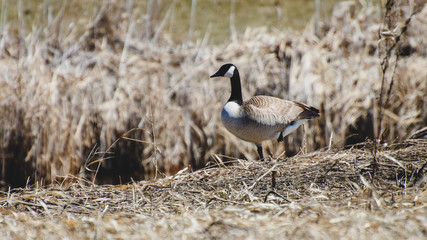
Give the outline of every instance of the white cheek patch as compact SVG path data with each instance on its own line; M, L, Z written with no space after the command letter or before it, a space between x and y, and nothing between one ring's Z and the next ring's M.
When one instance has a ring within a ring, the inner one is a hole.
M226 77L232 77L234 73L235 69L234 65L233 67L232 65L224 75Z

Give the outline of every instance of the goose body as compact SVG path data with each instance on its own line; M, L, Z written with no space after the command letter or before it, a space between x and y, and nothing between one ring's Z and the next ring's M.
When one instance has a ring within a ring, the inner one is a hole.
M231 81L231 96L223 108L221 114L221 119L226 129L239 138L246 141L256 143L258 153L263 160L262 142L268 140L276 138L279 142L283 140L283 137L294 131L309 119L314 118L319 116L319 112L316 108L308 106L306 104L296 101L291 101L269 96L255 96L245 101L242 98L240 77L236 66L232 64L225 64L214 74L210 77L229 77Z
M226 129L243 140L259 144L264 141L269 139L278 138L281 132L283 137L294 131L308 119L299 119L299 117L303 104L298 102L289 101L267 96L255 96L239 105L236 101L230 101L225 104L221 113L221 119Z

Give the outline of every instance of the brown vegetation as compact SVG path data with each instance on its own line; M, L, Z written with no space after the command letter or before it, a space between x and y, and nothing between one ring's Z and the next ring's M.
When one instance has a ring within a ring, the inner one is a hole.
M371 184L369 164L372 160L372 146L368 144L346 150L334 149L265 162L237 160L230 165L225 165L219 160L206 168L189 173L187 168L173 176L156 180L135 182L127 185L95 185L80 178L69 177L58 185L18 189L0 193L0 239L60 239L64 238L75 239L249 239L364 239L425 239L427 227L427 142L423 140L411 140L401 144L394 144L383 148L378 156L379 168L375 185Z
M203 41L175 44L163 34L161 17L150 26L137 20L138 11L113 1L103 4L82 35L71 25L65 27L61 10L44 24L34 26L30 32L3 27L0 43L0 139L1 179L4 191L0 191L0 239L278 239L425 239L427 234L427 85L427 8L421 4L413 6L406 1L388 1L390 8L383 19L383 10L346 1L337 5L329 23L317 24L317 31L310 24L303 33L249 29L226 44L209 45L209 33ZM224 62L232 62L238 66L241 73L244 97L265 94L302 101L321 109L321 118L287 137L285 147L272 141L264 146L273 156L265 162L251 161L257 156L253 145L237 139L224 129L218 116L230 90L228 82L208 78ZM379 137L381 142L367 140Z
M307 152L332 144L338 146L360 142L375 135L378 111L377 100L381 83L380 60L377 40L381 19L380 10L371 6L362 7L354 3L345 2L336 7L330 22L324 25L318 37L310 27L302 34L291 32L267 32L264 28L249 29L242 35L226 44L216 46L208 45L208 38L195 43L174 44L161 34L161 28L156 29L152 35L141 34L146 28L135 20L130 9L117 7L114 3L103 5L81 38L73 30L62 25L60 12L49 24L35 27L25 35L5 30L2 36L0 65L1 159L2 179L6 185L23 186L28 182L50 183L70 174L90 178L94 175L83 168L85 160L97 162L89 167L95 169L99 158L103 157L97 181L110 183L127 182L132 178L136 180L175 172L184 167L200 168L213 159L214 153L239 158L255 159L256 152L252 145L242 142L224 130L219 119L220 108L229 95L229 85L226 81L209 80L208 76L224 62L233 62L238 66L242 76L244 96L248 97L258 93L302 101L321 109L321 119L312 123L289 137L287 141L286 154L290 156L300 151ZM399 49L405 49L395 72L395 85L389 105L384 107L383 135L384 142L400 142L425 125L427 120L426 81L427 76L426 57L427 9L421 9L414 15ZM410 16L411 7L399 6L400 11L396 16L396 29ZM272 142L266 148L275 156L281 155L285 148ZM114 145L110 145L126 132L137 127Z

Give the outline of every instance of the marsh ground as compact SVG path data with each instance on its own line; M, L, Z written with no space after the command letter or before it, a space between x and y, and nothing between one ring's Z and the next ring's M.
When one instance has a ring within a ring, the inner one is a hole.
M427 82L427 9L422 2L392 1L389 12L369 1L340 1L329 15L329 6L322 5L320 21L313 22L312 1L198 1L193 28L190 32L191 1L114 1L74 1L2 1L0 55L0 156L1 162L0 239L61 238L120 239L163 238L250 239L301 238L318 239L425 239L427 230L426 164ZM237 64L242 75L244 98L260 93L302 101L321 109L321 116L289 136L284 143L266 142L264 146L272 160L262 163L257 161L254 146L237 139L221 127L219 112L229 93L229 83L208 78L225 61ZM374 147L371 140L379 135L382 142ZM304 6L289 8L290 3L300 3ZM301 21L297 15L304 13Z
M5 239L200 239L389 239L425 239L427 232L427 184L426 177L427 141L415 140L386 147L377 155L378 165L376 176L372 178L371 165L373 158L370 143L346 150L329 149L284 159L275 159L265 162L241 160L237 159L229 163L217 162L197 171L184 170L173 176L157 180L136 182L124 185L95 185L82 179L69 177L59 184L48 187L30 187L1 193L0 238Z

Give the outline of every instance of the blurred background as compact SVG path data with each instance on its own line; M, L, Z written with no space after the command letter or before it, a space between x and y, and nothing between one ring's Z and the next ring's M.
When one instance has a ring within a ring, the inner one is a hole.
M220 111L231 93L228 80L208 78L223 64L229 62L236 64L241 74L244 99L260 94L302 101L321 110L321 116L287 137L284 143L267 142L264 147L273 158L336 148L362 146L377 138L384 144L422 137L427 123L427 12L424 1L337 1L329 0L295 1L192 0L182 1L118 1L44 0L1 1L0 35L0 131L1 187L23 187L29 184L66 183L76 177L82 177L100 184L115 184L167 176L187 167L194 170L236 158L257 159L254 144L244 142L227 132L220 121ZM383 86L384 97L379 97Z
M162 35L167 35L177 43L189 40L196 41L202 39L206 34L210 35L209 43L218 44L228 40L233 32L241 34L248 28L265 27L272 29L285 29L289 28L300 31L304 30L308 23L314 19L314 13L318 14L319 20L323 21L329 18L335 4L343 1L335 0L303 0L299 1L285 0L208 0L204 1L196 0L145 0L141 1L135 0L128 0L120 2L116 1L117 7L123 8L136 24L144 25L148 28L152 27L151 31L157 31L163 20ZM9 24L26 31L31 31L34 23L45 23L52 17L60 12L63 26L71 24L73 28L77 26L75 30L80 32L84 31L86 26L95 16L100 6L106 3L106 1L96 0L83 1L79 0L62 1L56 0L22 0L20 1L3 1L4 19ZM377 0L364 3L379 5L381 1ZM149 34L141 30L140 34Z

